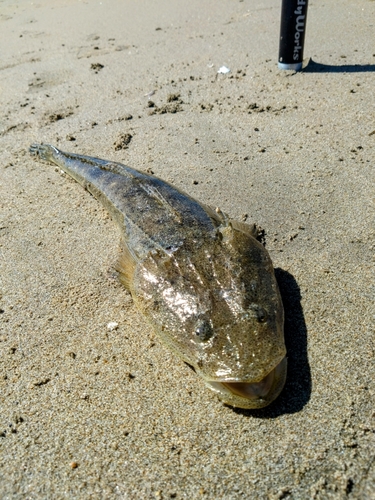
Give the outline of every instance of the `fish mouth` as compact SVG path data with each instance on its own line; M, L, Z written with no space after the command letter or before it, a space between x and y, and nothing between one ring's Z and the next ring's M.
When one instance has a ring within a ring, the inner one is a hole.
M285 384L287 368L287 359L285 356L279 364L270 371L262 380L255 382L227 381L215 381L205 380L205 382L211 390L213 390L224 403L228 405L245 409L252 409L261 408L266 406L276 399L281 392Z

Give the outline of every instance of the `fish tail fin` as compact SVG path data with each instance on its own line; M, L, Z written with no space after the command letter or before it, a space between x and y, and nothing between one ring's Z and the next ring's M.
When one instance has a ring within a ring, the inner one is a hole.
M53 146L52 145L44 144L32 144L29 148L29 152L34 156L38 156L43 160L55 163L54 158L59 152L59 150Z

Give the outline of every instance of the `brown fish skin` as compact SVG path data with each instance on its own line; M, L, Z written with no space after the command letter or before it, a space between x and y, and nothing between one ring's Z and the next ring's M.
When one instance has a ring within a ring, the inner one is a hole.
M255 227L230 219L219 210L215 211L162 180L115 162L63 152L52 146L35 144L30 147L30 152L45 160L56 164L102 202L119 226L122 237L122 251L118 266L120 279L130 291L137 306L153 326L165 344L193 368L224 403L241 408L260 408L269 404L279 395L285 383L287 366L283 330L283 307L271 260L265 248L256 240L257 232Z

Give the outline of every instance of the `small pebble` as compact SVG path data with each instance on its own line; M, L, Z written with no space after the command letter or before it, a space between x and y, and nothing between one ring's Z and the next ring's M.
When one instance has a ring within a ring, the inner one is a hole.
M109 322L107 326L107 327L109 331L113 331L117 329L119 325L118 324L117 322Z

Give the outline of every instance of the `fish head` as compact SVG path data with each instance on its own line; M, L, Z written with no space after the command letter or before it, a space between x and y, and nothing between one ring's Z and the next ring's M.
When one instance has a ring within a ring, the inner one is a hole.
M224 403L241 408L260 408L267 405L279 395L285 383L287 363L283 329L284 319L283 307L271 260L264 246L250 235L229 227L222 230L219 237L205 240L193 249L180 248L171 255L151 254L139 267L136 274L134 286L136 300L146 316L150 319L163 341L197 372L209 388L215 392Z

